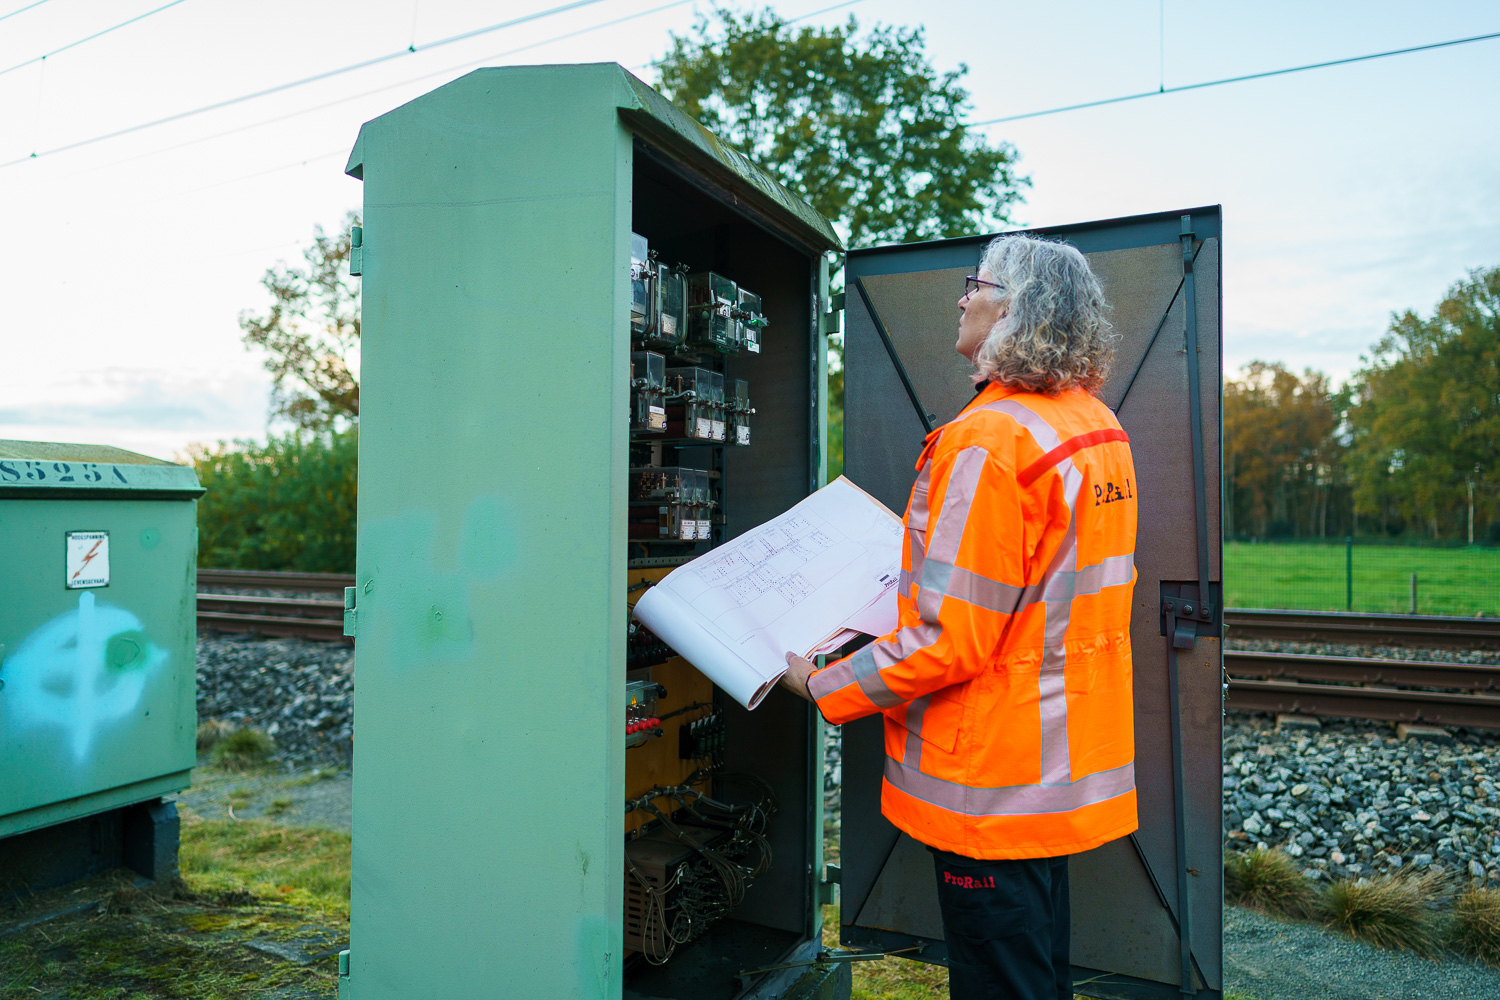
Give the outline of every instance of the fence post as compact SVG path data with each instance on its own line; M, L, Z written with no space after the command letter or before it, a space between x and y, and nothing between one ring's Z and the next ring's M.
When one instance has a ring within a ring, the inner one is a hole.
M1414 615L1418 614L1418 577L1417 573L1410 574L1410 614Z
M1346 611L1352 611L1353 586L1352 573L1352 563L1353 541L1352 536L1346 536Z

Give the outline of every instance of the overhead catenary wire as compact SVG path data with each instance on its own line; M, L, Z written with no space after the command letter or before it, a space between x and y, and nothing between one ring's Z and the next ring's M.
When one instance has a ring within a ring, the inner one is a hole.
M412 46L379 56L260 90L73 142L1 163L1 169L131 134L286 91L351 72L377 65L405 56L426 51L600 3L605 0L575 0L571 2L417 46Z
M359 99L424 81L544 46L615 26L692 3L697 0L673 0L668 3L609 21L599 23L419 75L316 105L144 152L84 169L81 173L112 167L277 123L330 108ZM303 164L307 157L273 169L287 169Z
M48 2L48 0L37 0L27 5L0 16L0 22Z
M172 0L170 2L107 28L43 54L14 65L0 71L0 77L15 70L40 62L105 35L185 2L185 0Z
M965 123L961 127L972 128L1010 122L1182 92L1385 58L1500 38L1500 32L1496 32L1421 45L1236 76L1167 88L1161 85L1157 91L1146 91L1071 105Z
M962 129L966 130L1171 94L1343 65L1500 38L1500 31L1422 45L1260 72L1102 99L1030 112L903 132L898 138L904 140L921 139ZM873 140L843 143L846 149L862 148L887 142L888 137Z

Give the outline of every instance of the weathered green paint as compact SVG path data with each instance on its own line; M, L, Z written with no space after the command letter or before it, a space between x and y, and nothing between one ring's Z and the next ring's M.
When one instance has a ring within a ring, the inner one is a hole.
M0 441L0 551L4 551L6 571L0 575L0 775L0 838L154 797L187 787L195 756L195 597L197 536L194 498L201 493L192 470L111 448ZM109 586L73 591L65 587L65 538L68 531L109 531ZM75 481L87 469L116 479L106 494L90 481ZM7 483L5 463L20 476Z
M365 185L361 426L353 875L349 991L361 1000L485 996L497 987L527 998L606 998L620 995L624 706L609 693L623 690L624 561L631 143L616 109L634 99L617 67L477 71L365 125L350 166Z
M614 64L479 70L364 125L347 170L364 181L363 294L359 537L353 614L357 659L351 942L341 994L364 1000L512 995L530 1000L616 998L621 995L623 857L625 625L629 250L635 134L692 160L816 250L838 245L826 221Z

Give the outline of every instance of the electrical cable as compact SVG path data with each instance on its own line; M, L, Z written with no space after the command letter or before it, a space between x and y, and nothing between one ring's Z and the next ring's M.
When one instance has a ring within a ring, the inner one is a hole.
M74 142L1 163L0 169L127 135L278 93L406 56L477 37L490 33L603 2L605 0L575 0L569 3L455 35L416 47L411 47L253 92Z
M0 71L1 76L34 63L44 61L49 58L103 36L184 2L184 0L170 0L172 1L153 10L149 11L39 56L27 60Z
M1103 106L1170 94L1283 75L1500 38L1500 32L1496 32L1423 45L1362 55L1220 79L1159 89L1065 106L902 133L898 138L905 140L919 139L963 129L972 129L1066 112ZM880 144L890 140L883 138L862 142L845 142L844 149L856 149Z
M1285 68L1208 81L1165 88L1066 106L966 123L962 127L971 128L1016 121L1065 112L1125 102L1150 97L1199 89L1372 60L1500 38L1500 32L1496 32L1440 42ZM953 131L949 128L936 131Z
M48 0L34 0L36 1L11 12L0 16L0 21L2 21L48 2Z
M78 173L86 173L112 167L299 117L373 95L430 79L575 37L608 28L694 2L696 0L674 0L660 6L530 43L521 46L343 97L321 104L254 122L86 168ZM282 169L300 165L302 161L286 164Z

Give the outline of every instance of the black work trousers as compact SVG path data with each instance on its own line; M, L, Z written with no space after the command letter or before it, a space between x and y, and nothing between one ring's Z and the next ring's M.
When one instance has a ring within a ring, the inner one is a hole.
M938 895L949 957L950 993L952 1000L1070 1000L1073 996L1069 953L1070 927L1067 857L1014 860L980 860L930 848L935 858Z

